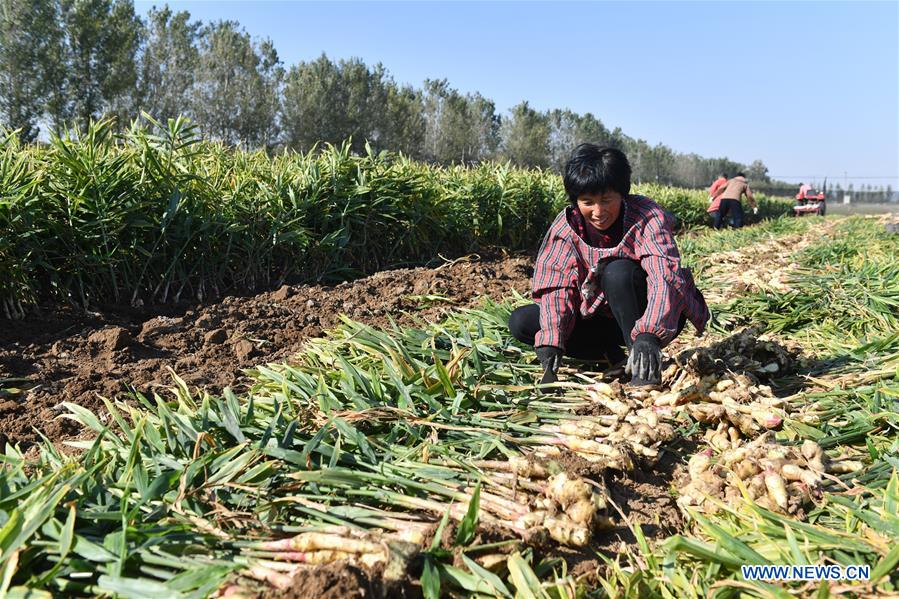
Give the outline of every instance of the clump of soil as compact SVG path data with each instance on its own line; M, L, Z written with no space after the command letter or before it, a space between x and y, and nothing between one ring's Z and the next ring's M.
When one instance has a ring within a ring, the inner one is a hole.
M747 373L764 380L781 377L794 372L801 364L801 348L796 342L786 342L763 334L760 326L747 328L706 347L698 346L682 352L675 358L677 362L698 376L726 372Z
M567 474L573 477L584 477L594 479L600 479L604 474L607 468L606 463L592 462L572 451L563 448L558 455L554 459L562 468Z
M35 427L56 442L78 435L78 424L58 416L66 411L61 402L73 402L95 410L103 410L100 396L111 398L136 390L143 393L164 392L172 383L171 368L192 387L202 387L214 393L228 386L239 389L249 382L241 370L260 363L285 359L298 351L306 339L316 337L337 324L340 313L373 326L389 325L389 316L401 324L413 324L414 318L435 319L448 307L474 306L485 296L498 300L508 296L513 289L526 295L531 283L532 261L528 256L498 256L485 259L462 259L437 268L411 268L383 271L362 279L333 286L317 285L284 286L277 290L246 297L228 297L217 303L136 309L112 307L99 312L86 312L65 306L47 306L19 321L1 321L0 339L0 448L8 441L25 448L38 440Z
M650 539L659 539L675 534L683 529L683 521L672 490L672 484L679 459L674 453L666 452L652 470L637 470L627 473L614 473L607 484L611 500L619 506L631 524L640 525L645 536ZM629 544L636 541L628 527L624 526L616 530L619 540Z
M287 589L267 592L263 596L267 599L343 599L416 598L421 597L420 587L413 586L408 579L397 581L385 581L379 572L370 572L344 561L340 561L306 569L294 576L293 586Z

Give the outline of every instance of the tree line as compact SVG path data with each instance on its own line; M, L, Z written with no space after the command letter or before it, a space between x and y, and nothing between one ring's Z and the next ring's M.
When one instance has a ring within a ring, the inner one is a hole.
M366 142L375 150L397 150L413 158L437 164L472 164L505 159L520 166L560 170L572 148L583 140L624 149L631 160L636 182L655 182L686 187L704 187L720 173L742 170L755 182L771 182L761 159L745 165L730 160L677 152L663 144L653 145L625 134L620 128L609 129L598 117L565 109L537 110L525 100L501 115L493 101L479 93L461 93L445 79L427 79L420 88L396 82L382 64L368 65L358 58L334 60L323 54L316 60L285 66L270 40L252 38L235 20L205 23L193 20L188 12L153 7L145 19L136 14L132 0L0 0L0 125L17 130L24 141L37 140L41 130L59 132L73 126L85 131L89 121L112 115L123 128L143 112L162 122L185 114L197 124L205 136L248 149L276 150L287 147L303 152L351 138L353 152L364 152Z

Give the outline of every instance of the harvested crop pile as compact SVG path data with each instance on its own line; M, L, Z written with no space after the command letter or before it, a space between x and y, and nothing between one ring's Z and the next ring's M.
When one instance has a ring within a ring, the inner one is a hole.
M820 224L810 231L770 237L748 247L710 253L709 262L703 272L703 292L706 299L710 304L722 304L738 295L760 291L787 292L793 288L791 277L793 272L797 267L797 253L820 242L821 237L832 229L835 223L829 222Z
M746 329L714 345L683 351L663 373L663 382L668 390L650 392L645 399L660 414L673 414L684 411L707 428L704 438L715 448L722 449L739 445L742 439L755 437L767 430L779 428L786 416L784 399L774 395L771 387L761 381L776 375L791 372L795 367L798 352L788 350L773 340L761 338L754 329Z
M568 476L555 461L537 462L521 457L507 460L483 460L470 463L483 473L473 491L462 490L452 495L456 502L443 503L439 500L409 496L392 502L406 510L370 511L379 527L366 530L344 526L322 526L287 538L234 542L241 552L234 560L247 565L236 570L230 582L223 585L216 596L233 598L253 596L262 588L286 590L292 587L299 576L314 572L325 565L338 563L355 567L387 585L403 579L423 547L437 516L460 523L460 527L487 527L501 538L519 537L531 545L547 547L557 543L574 547L586 547L595 534L611 527L611 519L605 514L606 502L599 485L583 478ZM488 569L504 566L509 554L500 552L477 556L477 563ZM324 506L297 498L303 506Z
M800 351L796 345L786 346L767 335L762 334L758 328L749 327L724 339L704 347L698 347L681 352L675 359L678 368L669 368L664 375L663 382L674 390L684 389L698 377L733 372L752 374L762 379L782 376L791 372L796 366ZM707 383L712 379L705 379L702 383Z
M532 542L539 542L542 536L546 536L561 544L578 547L587 546L596 531L609 527L611 519L603 513L607 506L606 499L596 484L581 477L569 476L554 462L535 462L522 458L514 458L507 461L483 461L473 463L484 472L483 482L490 491L478 493L481 510L488 514L487 522L509 530ZM450 516L462 521L464 515L450 510Z
M627 391L617 382L610 384L601 382L585 387L582 392L590 404L585 414L576 419L562 421L557 424L541 427L545 431L553 435L543 440L547 445L536 449L536 454L542 457L559 457L563 448L586 460L597 464L602 467L620 470L632 470L635 466L650 467L658 457L660 445L675 438L675 430L668 416L659 413L651 407L643 407L641 403L628 395Z
M262 588L284 591L291 589L300 575L316 572L331 564L352 569L360 574L367 571L378 572L379 583L388 586L398 583L404 578L412 560L417 556L422 538L417 534L411 543L398 535L331 525L300 533L294 536L275 540L239 541L240 554L234 559L253 564L237 571L214 595L233 599L258 596Z
M686 480L679 490L678 504L683 507L697 507L706 512L716 512L721 501L735 506L744 497L769 510L800 517L808 504L822 496L821 483L827 473L844 473L863 468L862 462L849 459L828 459L818 444L810 440L804 441L801 446L785 446L774 441L770 434L765 434L752 441L726 449L716 455L710 448L693 455L688 464Z

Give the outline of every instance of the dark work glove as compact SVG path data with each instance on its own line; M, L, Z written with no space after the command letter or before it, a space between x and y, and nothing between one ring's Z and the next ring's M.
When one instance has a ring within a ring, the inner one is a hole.
M625 371L631 375L631 385L639 386L650 385L659 385L661 381L661 356L660 341L657 336L647 333L640 333L633 342Z
M544 371L540 384L554 383L558 380L556 374L561 363L563 352L561 349L553 346L539 346L535 348L537 357Z

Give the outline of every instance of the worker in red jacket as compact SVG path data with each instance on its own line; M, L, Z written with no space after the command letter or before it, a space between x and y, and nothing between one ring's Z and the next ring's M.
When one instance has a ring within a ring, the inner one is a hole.
M727 183L728 179L726 173L722 173L718 177L712 184L709 189L709 200L710 204L706 211L712 215L713 219L717 221L718 214L717 214L720 208L720 196L718 196L718 191L722 189Z
M625 155L619 150L584 143L576 148L565 166L564 187L571 203L558 214L545 237L537 258L533 283L533 297L537 303L516 308L509 318L510 333L521 342L534 346L544 372L541 383L555 383L563 355L590 360L607 360L614 364L624 360L623 346L628 352L626 369L634 385L659 385L661 376L661 350L676 337L689 319L701 335L711 314L688 269L682 267L673 234L674 218L651 199L630 193L631 168Z
M741 196L746 196L755 214L758 212L758 205L748 184L744 173L739 172L716 192L716 199L720 201L719 211L714 216L713 228L719 229L725 225L728 213L732 213L732 227L737 228L743 227L744 214L741 200Z

